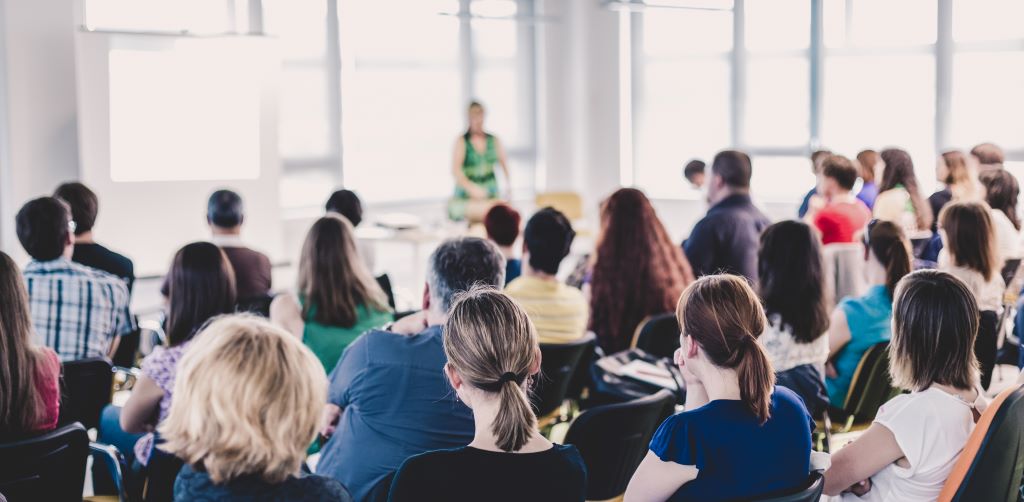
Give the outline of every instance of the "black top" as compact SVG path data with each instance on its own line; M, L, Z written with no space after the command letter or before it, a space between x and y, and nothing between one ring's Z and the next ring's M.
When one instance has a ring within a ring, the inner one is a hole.
M343 486L336 480L318 475L306 475L299 477L292 477L278 484L270 484L255 476L244 476L221 485L214 484L206 472L194 469L186 464L179 473L174 484L174 501L179 502L203 502L226 501L251 502L304 501L352 502L352 498Z
M934 233L937 229L939 212L952 200L952 195L951 191L948 187L940 191L933 193L928 199L932 212L933 217L932 230Z
M125 281L130 294L135 279L133 262L128 258L97 243L81 243L74 245L72 260L83 265L100 270L121 278Z
M720 273L730 273L747 277L750 281L756 283L757 279L757 254L761 232L772 223L752 202L750 196L745 194L735 194L725 198L709 209L705 217L695 225L689 237L683 244L684 251L696 276Z
M434 451L414 456L406 460L396 473L389 497L390 502L433 500L458 501L544 501L561 502L584 501L586 496L586 467L577 449L570 445L555 445L547 451L532 453L509 453L489 451L468 447Z

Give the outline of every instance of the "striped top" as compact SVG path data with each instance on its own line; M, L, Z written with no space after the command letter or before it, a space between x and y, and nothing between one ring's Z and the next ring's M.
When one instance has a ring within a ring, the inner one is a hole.
M126 284L119 278L104 272L62 258L49 261L31 261L24 270L36 343L49 347L55 351L62 362L94 357L107 356L114 338L129 333L135 329L134 320L129 311L129 296Z
M581 338L586 332L589 313L589 306L583 294L580 290L555 280L547 280L524 275L509 283L504 291L522 305L536 328L540 343L568 343Z

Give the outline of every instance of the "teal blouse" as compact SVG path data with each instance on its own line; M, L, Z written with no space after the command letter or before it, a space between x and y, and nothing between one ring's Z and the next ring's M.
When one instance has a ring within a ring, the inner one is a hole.
M826 378L826 384L831 404L837 407L842 407L846 398L853 375L863 355L871 346L881 342L889 341L891 336L892 298L884 284L870 287L865 295L856 298L848 297L843 299L839 305L846 317L851 336L850 340L841 350L834 360L837 378Z

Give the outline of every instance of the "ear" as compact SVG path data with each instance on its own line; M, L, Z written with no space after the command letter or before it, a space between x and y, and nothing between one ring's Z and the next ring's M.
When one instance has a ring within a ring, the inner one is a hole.
M431 305L430 300L431 294L430 290L429 283L425 283L424 286L422 301L422 310L427 311L429 310Z
M686 352L686 358L691 359L697 357L699 349L697 342L691 337L687 337L689 343Z
M460 389L463 384L462 378L454 369L451 365L446 363L444 367L444 371L453 389L457 390Z
M539 373L541 368L542 360L542 354L538 346L534 348L535 358L535 362L531 367L529 371L529 375L535 375Z

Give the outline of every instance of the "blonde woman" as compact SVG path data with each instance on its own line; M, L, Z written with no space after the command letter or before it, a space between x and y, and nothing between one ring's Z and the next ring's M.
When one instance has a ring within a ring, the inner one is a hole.
M574 446L554 445L539 433L536 419L527 396L528 383L540 369L540 352L534 327L523 309L509 297L492 288L473 288L455 301L445 325L444 350L448 360L444 372L460 400L472 409L476 426L475 437L469 446L426 453L407 459L397 471L390 493L390 501L438 500L545 501L584 501L586 493L586 472L581 456Z
M344 487L335 480L314 475L302 476L300 470L308 446L316 436L322 404L326 399L326 375L311 352L286 332L257 317L240 315L219 318L199 334L181 361L175 386L175 398L168 417L158 430L166 441L160 448L184 460L186 465L179 474L174 487L175 501L207 500L228 501L352 501Z

